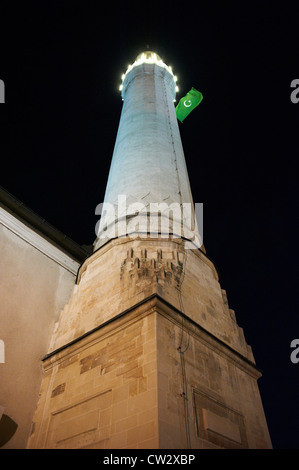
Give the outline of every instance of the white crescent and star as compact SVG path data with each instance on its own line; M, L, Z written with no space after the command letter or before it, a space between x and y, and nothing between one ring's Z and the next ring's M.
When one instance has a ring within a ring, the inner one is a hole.
M190 107L192 105L192 101L190 100L185 100L183 104L184 104L185 107ZM189 104L186 104L187 103Z

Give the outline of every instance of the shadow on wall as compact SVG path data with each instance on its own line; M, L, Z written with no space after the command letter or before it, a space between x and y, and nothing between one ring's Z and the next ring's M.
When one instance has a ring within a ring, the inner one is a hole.
M0 448L4 445L12 438L15 433L18 426L16 422L13 422L15 421L5 414L3 414L3 407L0 407Z

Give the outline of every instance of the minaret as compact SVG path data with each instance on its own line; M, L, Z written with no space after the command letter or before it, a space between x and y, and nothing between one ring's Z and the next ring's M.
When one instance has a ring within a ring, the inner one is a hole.
M165 64L157 54L148 51L139 55L136 60L122 77L121 92L124 102L108 180L103 208L107 212L100 222L98 237L95 243L95 250L109 239L118 236L147 234L163 236L170 235L183 237L201 246L199 235L196 231L192 195L174 105L177 87L176 80L171 68Z
M28 448L165 449L250 448L272 448L257 382L261 375L249 346L221 287L215 267L204 251L195 221L192 197L174 104L176 92L176 79L171 69L155 53L148 51L139 55L122 78L121 92L124 100L103 207L98 207L98 213L102 213L92 255L81 265L72 297L62 311L54 332L48 354L43 360L44 376Z

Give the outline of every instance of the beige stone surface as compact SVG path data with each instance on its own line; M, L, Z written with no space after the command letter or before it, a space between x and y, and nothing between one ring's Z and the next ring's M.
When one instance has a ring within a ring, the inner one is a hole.
M103 247L86 260L79 270L78 281L69 304L65 306L57 323L50 350L54 350L114 317L155 292L176 307L197 323L253 361L252 349L245 341L243 330L237 324L233 310L229 309L225 292L219 284L217 273L213 264L201 250L185 250L183 240L176 238L172 240L160 238L127 238L115 239Z
M221 289L214 266L203 253L190 251L186 255L181 240L118 239L101 248L82 265L72 298L62 311L53 336L49 353L43 362L44 378L28 448L173 448L270 448L271 444L257 383L260 373L256 367L251 349L246 342L241 328L237 325L234 313L229 309L225 292Z
M170 306L160 306L157 329L159 412L159 429L165 430L159 434L159 448L271 448L271 441L269 435L257 384L260 374L254 364L241 357L234 354L231 349L188 320L181 324L179 313L171 311Z
M4 413L14 420L18 426L14 436L1 448L25 448L27 442L36 405L42 376L42 369L41 360L48 350L55 322L58 318L61 310L70 297L75 281L75 274L69 271L53 259L47 256L34 246L4 226L0 224L0 250L1 256L0 279L1 318L0 337L5 346L5 362L0 364L0 406L4 406ZM41 239L43 246L49 245L49 252L54 249L49 242ZM14 224L22 229L22 223L16 220ZM67 259L68 255L62 254L63 258Z
M39 405L34 419L35 423L29 446L33 448L128 448L158 445L157 370L156 351L154 346L156 341L156 318L153 311L149 314L140 306L138 317L135 313L102 328L51 357L45 361L45 373ZM53 393L60 386L61 393ZM61 387L62 382L65 386Z

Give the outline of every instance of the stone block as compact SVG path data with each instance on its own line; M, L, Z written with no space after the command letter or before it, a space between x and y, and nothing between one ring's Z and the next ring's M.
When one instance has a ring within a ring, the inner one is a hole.
M154 288L150 297L144 297L146 290L135 289L135 281L148 274L135 265L137 279L127 277L125 270L121 275L121 260L127 259L127 250L132 247L134 259L144 260L144 246L148 251L146 259L168 264L174 255L174 247L180 251L182 247L179 241L159 240L115 240L86 261L87 268L75 294L80 296L80 285L93 284L94 289L102 288L105 293L105 266L116 275L108 280L113 284L114 293L101 295L97 289L99 309L95 316L93 311L72 310L71 305L62 312L54 344L58 345L62 335L66 334L71 341L44 361L45 374L42 386L42 394L34 420L36 424L28 445L29 449L64 446L78 448L140 448L152 445L158 448L183 449L191 442L193 448L206 448L271 446L256 381L260 374L250 356L230 314L223 305L222 293L210 262L204 259L202 254L190 253L187 258L184 282L179 297L177 288L165 281L159 296L156 279L148 278ZM69 321L73 315L77 331L84 331L82 338L74 338ZM57 442L54 431L59 425L58 414L66 417ZM120 301L119 295L127 281L128 285L124 302ZM205 306L205 320L197 313L200 305ZM101 395L101 402L91 400ZM92 269L93 262L101 267ZM53 393L51 401L46 398Z

